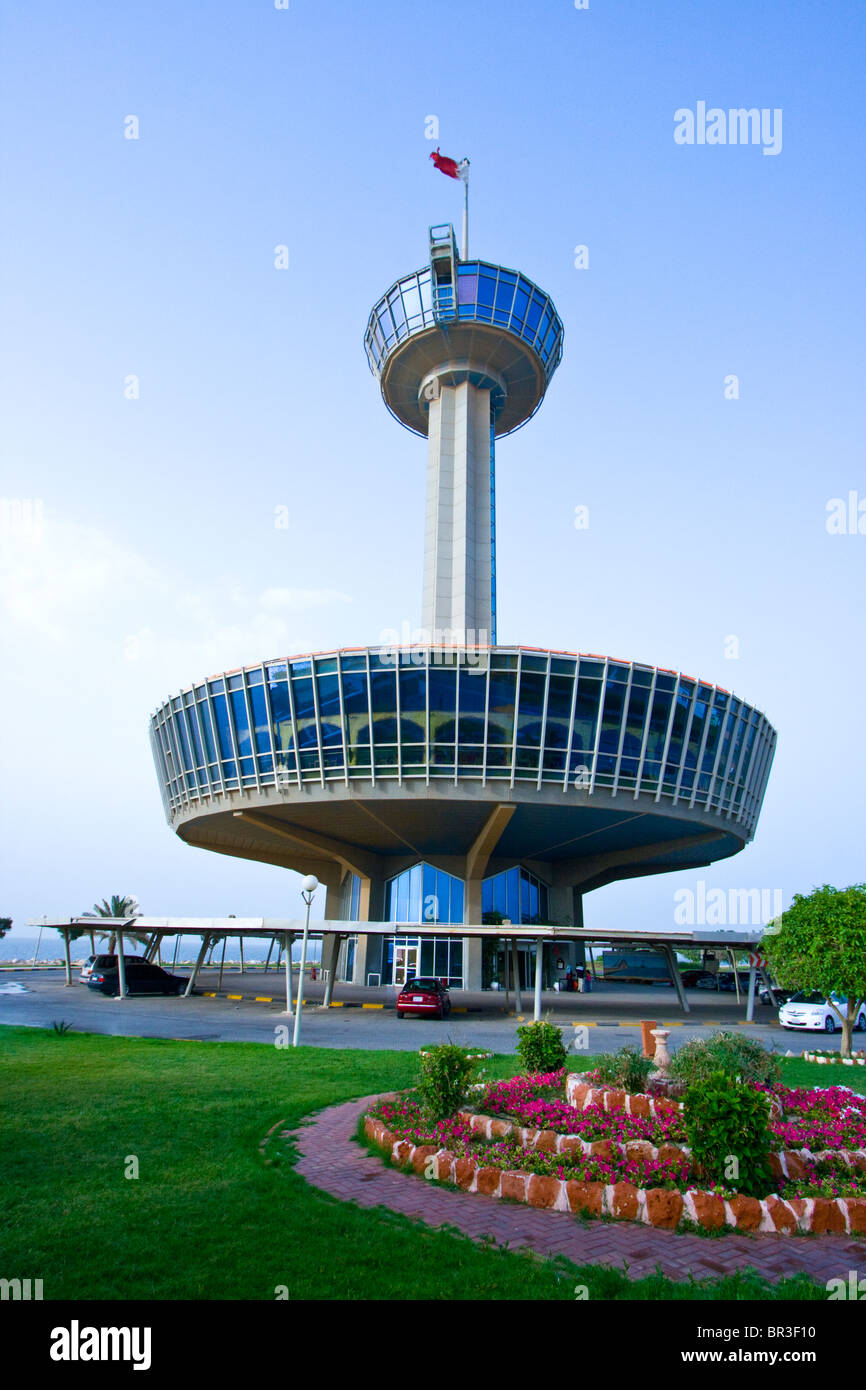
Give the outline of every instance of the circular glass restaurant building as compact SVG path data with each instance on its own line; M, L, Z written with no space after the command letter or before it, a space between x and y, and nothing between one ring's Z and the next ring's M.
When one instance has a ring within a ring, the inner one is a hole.
M496 644L494 440L524 424L538 408L562 354L563 329L550 298L521 274L483 261L460 261L450 227L430 230L430 265L395 282L372 310L365 337L366 356L390 411L407 429L428 439L427 521L424 544L423 641L413 646L374 646L270 660L204 680L166 702L152 717L152 746L168 823L189 844L313 874L327 887L324 960L334 974L357 983L402 984L412 973L445 975L456 988L496 987L505 972L505 942L542 923L562 929L545 948L545 985L568 965L582 961L583 894L618 879L705 865L738 852L754 835L777 737L764 716L727 690L687 675L602 656Z

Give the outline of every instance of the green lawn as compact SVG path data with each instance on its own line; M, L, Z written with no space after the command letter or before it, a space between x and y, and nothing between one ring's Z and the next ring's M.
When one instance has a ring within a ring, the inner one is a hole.
M43 1278L46 1299L272 1299L277 1286L286 1285L292 1299L573 1299L575 1284L587 1285L590 1300L619 1299L825 1297L824 1292L797 1280L775 1288L749 1273L708 1285L676 1284L661 1277L632 1282L612 1271L547 1262L474 1244L457 1234L430 1231L399 1216L336 1202L310 1187L293 1172L290 1155L272 1167L263 1164L258 1143L278 1120L293 1128L309 1112L354 1096L412 1085L417 1073L415 1053L275 1048L255 1044L133 1039L0 1027L0 1092L3 1113L1 1259L4 1277ZM836 1069L787 1063L792 1081L835 1084ZM485 1064L491 1077L514 1074L517 1058L500 1056ZM843 1083L866 1090L862 1069L845 1068ZM139 1179L123 1176L129 1155L139 1159Z

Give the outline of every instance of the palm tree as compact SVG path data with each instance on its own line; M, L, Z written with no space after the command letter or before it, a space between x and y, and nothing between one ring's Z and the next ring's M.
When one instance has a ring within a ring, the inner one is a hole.
M101 903L94 904L93 911L81 914L84 917L94 917L126 919L139 915L140 909L137 899L131 896L112 895L109 900L103 899ZM124 939L130 939L140 945L146 945L149 939L146 933L130 931L124 933ZM109 938L108 954L114 954L116 946L116 930L98 933L101 939ZM91 942L93 945L93 932L91 931Z

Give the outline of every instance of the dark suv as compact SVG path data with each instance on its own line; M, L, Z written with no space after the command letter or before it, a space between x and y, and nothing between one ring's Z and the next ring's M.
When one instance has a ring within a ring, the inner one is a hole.
M82 968L78 980L83 983L89 983L90 979L94 972L99 973L105 969L117 971L117 954L112 954L90 955ZM144 963L144 957L137 955L131 955L124 953L124 960L127 965L131 962L137 962Z
M141 960L124 957L127 994L149 994L180 995L187 983L187 978L173 975L154 964ZM87 983L89 988L97 990L107 995L119 995L119 973L115 957L114 964L100 969L95 968Z

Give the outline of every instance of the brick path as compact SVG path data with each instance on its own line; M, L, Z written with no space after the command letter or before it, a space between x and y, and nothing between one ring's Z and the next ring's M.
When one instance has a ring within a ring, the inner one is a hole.
M295 1169L313 1186L365 1208L383 1206L434 1227L447 1224L476 1240L487 1236L500 1245L529 1248L543 1256L562 1255L576 1264L603 1264L620 1268L627 1262L629 1278L651 1275L658 1267L673 1279L717 1277L751 1266L771 1280L803 1271L822 1284L834 1277L846 1278L852 1268L866 1275L866 1245L847 1236L796 1237L769 1235L746 1236L733 1234L711 1240L626 1222L579 1221L569 1214L504 1203L500 1199L436 1186L417 1176L386 1168L380 1159L352 1140L360 1116L376 1097L367 1097L322 1111L294 1133L300 1157Z

